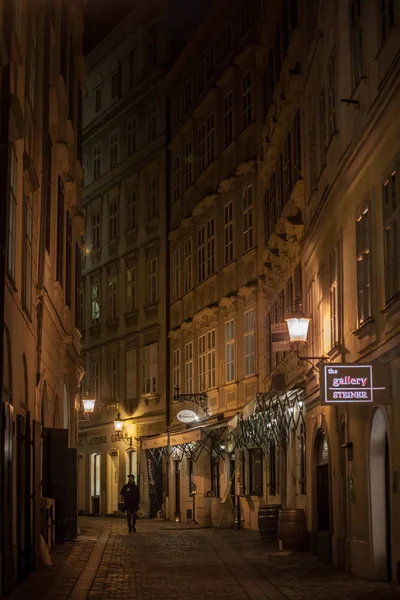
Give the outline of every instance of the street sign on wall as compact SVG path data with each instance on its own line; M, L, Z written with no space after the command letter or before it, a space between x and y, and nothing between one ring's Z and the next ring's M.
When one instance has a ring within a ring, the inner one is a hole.
M389 370L385 365L361 364L322 363L320 366L320 376L321 404L359 403L370 404L374 403L383 404L388 398L387 390L389 383Z

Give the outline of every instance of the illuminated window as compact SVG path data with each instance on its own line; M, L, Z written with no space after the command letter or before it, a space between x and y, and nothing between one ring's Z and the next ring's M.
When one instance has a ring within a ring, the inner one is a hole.
M117 273L111 273L108 278L108 319L115 319L117 316Z
M158 299L158 257L152 257L147 260L146 267L147 289L147 304L152 305L157 303Z
M192 341L185 344L185 393L193 393L193 343Z
M200 283L215 273L215 220L212 218L198 230L198 283Z
M225 323L225 363L226 383L234 382L235 378L235 327L234 322L235 321L231 320Z
M91 293L92 313L92 325L96 325L100 323L100 283L92 283Z
M108 379L108 397L111 401L117 399L118 389L118 381L117 356L113 355L108 357L108 373L107 371Z
M255 372L255 344L254 321L254 312L255 311L251 310L244 313L244 368L245 376L253 375Z
M158 352L157 344L153 344L142 347L141 351L141 366L142 388L142 394L144 395L157 393L158 367L158 362L157 358Z

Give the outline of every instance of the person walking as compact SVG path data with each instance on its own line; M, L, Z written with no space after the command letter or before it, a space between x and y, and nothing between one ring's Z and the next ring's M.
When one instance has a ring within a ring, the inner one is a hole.
M137 512L139 507L140 499L140 492L138 487L135 482L135 477L132 473L128 477L128 483L123 486L120 493L121 498L121 502L123 502L126 510L128 526L129 532L136 532L136 528Z

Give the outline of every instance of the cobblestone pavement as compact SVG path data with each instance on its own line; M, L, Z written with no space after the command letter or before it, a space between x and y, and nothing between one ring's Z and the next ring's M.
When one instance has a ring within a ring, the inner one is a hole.
M39 566L29 577L27 581L16 585L7 597L11 600L63 600L68 597L86 565L87 561L102 530L102 524L88 520L81 529L81 534L76 542L68 542L61 546L57 546L51 553L52 566Z

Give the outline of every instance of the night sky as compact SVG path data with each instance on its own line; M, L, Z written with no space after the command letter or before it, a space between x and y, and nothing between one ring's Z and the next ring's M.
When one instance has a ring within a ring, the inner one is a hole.
M84 21L85 28L83 44L85 55L106 36L135 6L137 0L88 0L85 10Z

